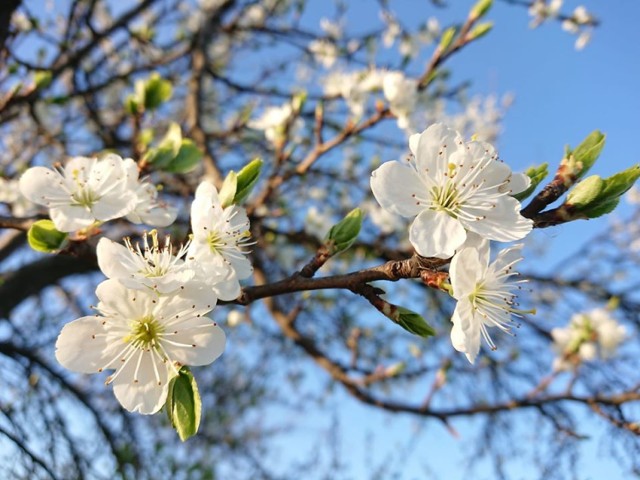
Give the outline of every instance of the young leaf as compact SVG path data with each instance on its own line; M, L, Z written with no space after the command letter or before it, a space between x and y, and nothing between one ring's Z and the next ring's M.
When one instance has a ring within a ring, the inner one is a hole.
M197 433L201 418L201 400L195 379L190 371L187 367L183 367L180 371L178 376L173 378L170 383L166 406L169 418L174 428L183 442Z
M401 327L413 334L423 337L434 336L436 332L424 319L422 316L410 310L403 307L398 307L398 317L396 321Z
M203 155L199 148L189 139L183 139L179 150L177 154L163 170L173 173L187 173L195 169L201 160Z
M350 212L338 223L331 228L327 235L325 242L332 256L346 250L354 243L361 229L363 217L363 212L358 207Z
M640 164L638 164L603 180L598 193L591 201L580 204L578 210L589 218L596 218L607 213L613 211L619 202L620 197L631 188L640 176Z
M583 142L571 152L575 166L574 174L576 180L584 176L593 165L598 158L605 144L606 135L597 130L587 136Z
M600 177L596 175L593 175L580 182L569 192L566 203L574 206L578 208L581 208L586 206L592 202L598 197L605 185L605 181Z
M237 179L237 175L232 169L227 175L220 190L219 194L219 198L221 202L222 207L224 208L233 204L236 194L238 181Z
M150 149L145 154L144 159L147 163L151 164L158 169L164 169L168 167L171 162L179 153L182 143L182 134L180 126L176 123L172 121L167 132L161 141L158 147Z
M34 250L46 253L56 252L62 248L66 242L68 235L69 234L56 230L53 221L46 219L36 221L29 229L27 236L28 243Z
M475 26L468 35L467 37L467 41L476 40L489 33L493 27L493 22L485 22Z
M532 194L540 183L544 180L548 174L548 163L543 163L543 164L536 166L529 167L524 173L531 179L531 183L529 187L524 191L512 196L521 202Z
M158 73L153 73L145 83L144 86L144 93L143 102L145 109L152 110L156 109L171 97L172 93L172 86L170 82L164 79L162 79Z
M439 47L438 45L439 50L443 52L446 51L451 44L457 32L456 27L453 26L446 29L443 33L440 40Z
M260 158L256 158L240 170L237 175L237 186L234 199L233 200L233 204L240 204L248 197L259 178L263 163Z
M478 19L485 15L489 10L492 6L494 0L479 0L472 8L470 12L470 17L473 19Z

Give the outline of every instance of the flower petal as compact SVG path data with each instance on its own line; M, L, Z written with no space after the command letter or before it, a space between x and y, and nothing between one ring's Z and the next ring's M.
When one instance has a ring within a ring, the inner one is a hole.
M139 270L139 266L135 263L133 254L125 247L103 236L98 243L96 250L99 268L108 278L122 279L127 278L134 274Z
M166 402L168 391L168 383L170 379L169 366L161 360L156 352L152 350L139 350L121 369L114 378L113 385L114 394L123 407L130 412L137 412L143 414L153 414L160 410Z
M524 238L533 229L533 223L530 219L523 217L520 213L520 204L515 198L508 196L502 196L496 204L496 208L475 211L473 207L464 208L470 215L479 217L481 219L472 221L467 220L463 220L464 225L467 229L476 233L487 239L504 242L508 242Z
M176 361L183 365L188 365L197 366L210 364L222 354L225 348L226 338L223 330L214 323L209 317L195 317L186 324L175 326L175 330L179 333L164 336L162 344L171 361Z
M371 176L371 188L374 195L379 204L385 209L393 213L406 217L412 217L417 215L426 207L418 203L413 195L417 195L423 198L426 187L415 170L411 166L395 161L385 163L373 172Z
M137 198L134 192L129 190L118 189L100 198L97 202L93 204L91 208L95 218L101 221L106 221L124 216L131 212L135 207Z
M527 175L523 173L513 173L509 178L509 182L507 186L511 194L517 194L522 192L526 190L531 184L531 178Z
M63 188L65 184L64 179L56 172L48 168L38 166L30 168L22 175L19 181L19 187L20 191L26 198L35 203L47 206L50 199L68 200L70 196Z
M96 373L108 365L117 353L118 349L122 344L109 337L103 325L104 317L94 316L85 316L65 325L57 339L55 356L59 363L67 369L82 373Z
M441 123L437 123L432 125L420 134L415 153L416 161L419 171L428 171L440 178L438 172L445 172L448 164L448 159L450 154L464 148L464 143L459 133L452 129Z
M468 300L464 300L457 303L452 317L453 327L451 333L452 344L456 350L465 353L470 363L474 363L480 348L480 325L474 319L473 307Z
M465 248L458 252L452 259L449 271L450 280L453 288L453 295L458 301L468 297L476 288L477 283L484 277L488 265L481 263L481 255L483 260L488 256L489 245L487 241L482 252L474 248Z
M95 218L92 212L85 207L78 205L62 205L50 209L49 214L57 230L64 232L72 232L89 226L94 223Z
M409 235L410 241L418 254L426 257L449 258L454 255L455 251L463 244L466 238L466 231L459 221L450 216L444 212L432 210L425 210L417 216L410 228Z
M98 306L98 310L106 316L112 317L112 321L120 321L126 326L129 321L141 318L151 313L156 307L158 303L158 298L156 294L149 290L130 290L115 279L108 279L97 286L96 291L96 295L100 300Z

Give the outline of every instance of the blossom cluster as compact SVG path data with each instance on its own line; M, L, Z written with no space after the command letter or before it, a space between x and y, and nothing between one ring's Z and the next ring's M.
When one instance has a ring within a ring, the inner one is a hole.
M521 204L512 196L529 188L530 178L523 174L513 173L507 165L499 160L495 149L488 143L476 141L465 142L459 133L442 124L434 124L420 134L410 136L409 145L412 155L404 162L394 161L385 163L372 173L371 186L374 196L383 209L403 217L414 218L409 230L409 241L420 256L445 259L452 258L449 274L451 295L458 301L452 318L453 326L451 337L454 348L464 353L472 364L480 350L480 337L484 338L491 348L496 348L488 333L487 327L495 327L509 333L513 316L517 317L527 312L519 309L515 295L521 283L513 267L521 260L520 251L521 245L512 246L500 252L495 260L491 263L489 241L509 242L522 239L532 230L533 222L520 214Z
M244 208L223 204L214 185L206 181L197 188L191 210L191 237L185 245L175 248L168 237L161 243L156 230L144 234L141 243L134 244L128 237L122 245L104 237L99 240L96 251L98 266L107 279L98 285L96 315L82 317L64 326L56 342L56 358L65 368L82 373L97 373L107 370L114 370L106 382L113 385L115 397L129 411L150 414L157 412L166 403L171 379L178 375L183 365L208 365L221 355L225 347L225 334L208 315L219 300L233 300L241 293L240 281L252 274L246 248L250 244L249 221ZM109 155L101 159L74 158L64 168L54 169L34 167L25 172L20 181L21 192L28 198L49 208L50 215L59 231L72 231L123 216L134 222L167 225L175 219L176 211L157 201L155 188L147 182L139 180L136 165L115 155Z
M562 22L562 29L577 36L575 43L576 50L581 50L587 45L591 38L594 22L594 18L582 4L576 7L571 15L564 18ZM548 3L547 0L536 0L529 6L529 13L533 18L530 24L533 29L549 19L558 18L564 0L552 0Z
M552 367L557 371L574 370L583 362L595 360L596 358L607 359L614 355L619 346L626 339L626 329L615 320L606 309L594 309L594 310L573 315L568 326L563 328L555 328L550 332L553 339L553 346L557 356Z
M132 222L161 227L168 226L176 220L177 209L159 200L156 187L144 179L140 179L137 165L131 158L123 159L115 154L108 154L100 158L74 157L63 167L49 168L38 166L30 168L21 176L19 183L20 191L25 198L34 203L48 208L50 217L58 231L71 232L84 229L103 222L123 217Z

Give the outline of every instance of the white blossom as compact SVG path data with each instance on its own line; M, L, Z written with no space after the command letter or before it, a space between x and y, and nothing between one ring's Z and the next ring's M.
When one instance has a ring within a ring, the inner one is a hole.
M308 49L313 55L315 61L321 64L324 68L328 69L332 67L338 59L339 51L335 43L331 41L323 39L317 39L309 43Z
M555 328L550 332L554 342L552 347L558 356L554 361L554 369L558 371L575 369L582 361L591 361L597 358L606 359L612 357L616 352L619 346L626 339L626 329L615 320L608 310L602 309L594 309L594 310L573 315L568 326L563 328Z
M384 75L383 84L383 90L385 98L389 103L389 107L391 111L397 118L398 128L405 129L409 128L410 117L416 108L418 101L418 92L417 88L418 84L417 80L405 77L403 73L398 71L388 72Z
M262 115L259 118L249 121L248 126L255 129L264 131L266 139L274 145L283 138L286 126L294 112L291 104L287 103L277 107L274 106L266 108ZM290 127L291 134L296 135L299 130L303 127L303 122L301 118L297 118Z
M125 409L144 414L153 414L162 408L166 401L169 381L177 374L182 365L205 365L211 363L222 354L225 344L225 333L209 318L205 316L214 307L209 290L202 298L192 291L190 296L171 295L158 297L155 292L129 289L116 280L106 280L97 287L96 293L100 301L96 309L100 315L82 317L66 325L62 330L56 343L56 358L65 368L82 373L97 373L111 369L116 371L107 379L107 384L112 384L115 396Z
M336 40L340 39L343 35L343 28L340 23L334 22L327 18L322 17L320 21L320 26L323 31L329 36L333 39Z
M38 207L21 193L19 187L19 181L15 179L8 179L0 178L0 203L4 203L8 204L14 217L20 218L34 216L38 211Z
M184 290L187 285L194 278L195 273L192 267L184 262L182 258L186 253L188 246L181 246L175 253L169 236L166 237L164 246L160 245L156 230L143 234L143 249L139 243L133 246L129 238L124 239L126 247L106 238L101 238L98 243L96 252L99 266L101 270L108 278L117 280L128 288L139 290L152 290L162 294L166 294L180 290Z
M212 287L220 299L233 301L240 293L239 281L252 275L253 269L247 257L246 247L254 243L250 240L249 221L244 209L237 206L228 206L223 208L216 189L212 183L204 181L197 188L191 210L191 222L193 237L187 253L187 260L196 270L197 275L206 283L211 284L211 277L215 280Z
M137 195L130 187L124 161L118 155L110 154L100 159L81 157L74 157L62 168L51 169L43 167L32 167L25 172L20 179L20 189L23 195L32 202L49 208L49 214L57 230L64 232L70 232L91 226L96 221L103 222L128 215L137 205Z
M125 217L131 222L137 224L143 223L147 225L159 227L165 227L171 225L177 217L178 209L164 202L158 200L158 191L156 187L149 182L138 180L139 173L137 165L132 159L125 159L124 164L127 172L130 189L135 192L137 199L134 209Z
M452 317L453 327L451 333L452 343L455 349L466 354L469 361L473 364L480 348L481 336L492 349L496 348L488 332L487 327L495 327L509 334L512 323L512 315L519 316L523 313L532 313L517 309L516 296L513 292L519 290L521 281L513 278L518 275L513 269L514 265L522 259L520 252L521 245L517 245L501 251L493 263L489 263L489 241L481 240L474 246L465 247L453 257L449 272L454 298L458 301Z
M397 161L387 162L372 173L371 186L374 196L382 207L403 217L416 217L410 228L410 240L418 254L427 257L450 258L465 242L470 231L486 239L506 242L524 238L532 230L532 221L520 216L520 203L510 195L526 189L530 182L524 174L513 174L508 166L499 160L492 146L486 143L474 141L465 143L457 132L441 124L434 124L421 134L411 135L410 148L414 155L403 163Z
M324 93L328 96L338 96L344 99L351 113L354 117L359 118L364 114L366 103L370 97L371 93L382 88L384 73L379 70L367 70L356 72L333 72L323 79Z

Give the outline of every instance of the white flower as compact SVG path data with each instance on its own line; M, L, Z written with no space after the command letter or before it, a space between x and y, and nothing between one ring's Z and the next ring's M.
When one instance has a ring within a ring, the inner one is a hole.
M584 49L591 39L592 31L593 30L583 30L578 36L575 43L575 48L576 50L580 50Z
M254 4L243 10L241 18L238 21L239 26L247 28L248 27L256 27L263 26L266 20L267 16L267 12L263 6L259 4Z
M573 13L573 17L577 24L586 24L590 22L591 20L591 16L583 5L579 5L581 6L576 7Z
M124 163L121 157L110 153L101 159L81 157L72 158L63 168L53 170L45 167L34 167L27 170L20 179L20 190L25 197L35 203L49 208L49 214L57 230L64 232L70 232L91 226L96 221L103 222L128 215L135 207L137 198L129 185Z
M145 181L139 181L138 177L139 173L137 165L133 160L128 158L123 161L127 172L130 189L135 192L137 199L135 207L126 217L130 222L137 224L143 223L147 225L159 227L165 227L170 225L175 221L178 212L177 208L171 206L164 202L157 200L158 192L156 187L150 183Z
M284 135L286 125L293 113L293 109L291 103L287 103L279 107L268 107L259 118L249 121L248 126L255 129L264 131L266 139L273 144L277 143ZM297 117L295 121L290 127L290 130L294 136L303 126L303 120Z
M486 239L506 242L521 239L532 230L532 221L520 216L520 203L509 194L525 190L530 182L522 174L513 174L508 166L498 160L493 147L487 143L474 141L465 144L459 133L441 124L434 124L421 134L411 135L410 148L414 155L404 163L394 161L385 163L372 173L371 186L374 196L383 208L405 217L416 217L410 228L410 240L419 255L428 257L449 258L463 245L469 232L474 232Z
M532 313L516 309L515 296L512 291L519 289L519 281L512 278L518 274L513 271L514 265L522 259L520 252L521 245L517 245L501 251L493 263L489 263L489 241L479 241L477 247L465 247L452 260L449 273L454 297L458 302L455 308L452 319L453 325L451 336L452 343L455 349L466 354L469 361L473 364L480 348L481 336L492 349L496 348L487 331L487 327L496 327L508 334L512 323L511 315L519 316L523 313Z
M209 318L204 315L213 309L214 303L210 303L211 291L206 292L205 300L194 295L189 297L176 295L159 297L152 291L131 290L115 280L107 280L98 286L96 293L100 301L96 309L100 315L82 317L66 325L62 330L56 343L56 358L65 368L82 373L96 373L111 369L116 371L107 379L107 384L113 384L114 394L123 407L129 411L150 414L157 412L166 402L169 381L183 365L205 365L211 363L222 354L225 344L225 333Z
M389 103L389 107L391 111L397 118L398 127L402 129L408 128L411 114L413 113L418 103L418 98L417 81L414 79L406 78L402 72L395 71L386 73L383 80L383 92L386 99Z
M553 348L558 356L554 361L554 367L555 371L570 370L578 366L581 362L595 360L596 358L607 359L614 355L618 347L626 339L626 329L615 320L606 309L596 309L589 312L579 313L572 316L570 323L566 328L552 328L551 335L554 341Z
M309 43L308 50L313 54L315 61L321 64L324 68L328 69L332 67L337 60L339 55L339 51L336 45L331 41L321 39L317 39Z
M197 269L197 273L204 282L211 284L209 278L214 278L213 289L221 300L234 300L240 293L239 280L248 278L254 270L246 256L248 252L244 249L253 243L250 239L249 222L245 210L237 206L228 206L223 208L215 186L209 182L205 181L198 186L191 209L191 223L193 234L193 238L188 250L188 261Z
M139 290L153 290L161 294L167 294L180 289L184 290L187 283L191 281L195 275L193 268L181 259L187 251L187 246L182 246L174 256L173 248L170 241L170 237L166 236L164 248L159 245L157 233L154 229L150 234L152 242L150 246L146 231L143 236L144 246L142 250L139 243L134 248L129 238L125 238L126 247L121 245L106 238L101 238L98 243L96 252L99 266L101 270L108 278L117 280L128 288Z
M340 23L334 22L327 18L322 17L320 21L320 27L327 35L336 40L341 38L343 35L343 28Z
M18 218L29 217L38 213L38 207L32 202L22 195L19 188L19 181L15 179L8 179L0 178L0 203L7 203L10 207L12 215Z
M329 96L341 96L346 102L352 115L357 118L361 117L364 113L365 107L371 92L382 88L383 75L381 71L377 70L369 70L365 71L344 73L345 72L333 72L323 79L324 93Z

